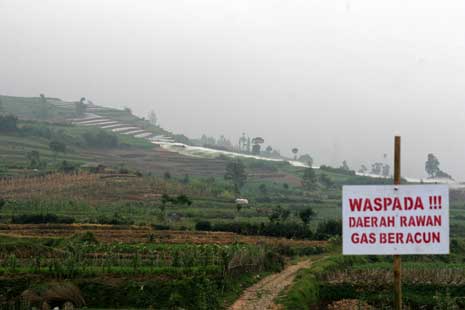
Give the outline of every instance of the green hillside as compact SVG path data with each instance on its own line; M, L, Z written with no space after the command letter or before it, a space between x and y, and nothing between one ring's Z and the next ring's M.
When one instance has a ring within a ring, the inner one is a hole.
M128 109L118 109L92 105L88 105L83 115L77 111L76 102L68 102L57 98L45 97L17 97L0 95L0 112L15 115L21 120L27 120L42 121L52 123L71 123L73 119L83 117L87 114L97 115L99 117L123 123L129 126L134 126L142 129L155 135L162 135L170 137L179 142L189 143L189 139L182 135L174 134L158 126L152 125L149 121L135 115Z

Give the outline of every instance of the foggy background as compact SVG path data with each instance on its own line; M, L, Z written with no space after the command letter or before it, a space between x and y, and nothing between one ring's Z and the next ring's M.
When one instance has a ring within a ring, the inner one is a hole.
M79 100L83 95L99 105L119 107L128 106L138 115L145 117L152 108L157 114L162 127L191 137L224 135L236 144L243 131L252 136L263 136L265 142L289 156L294 146L314 157L317 164L339 165L344 158L354 170L364 163L368 168L374 161L382 161L385 152L391 165L394 134L400 134L403 139L403 175L425 177L424 166L427 153L432 152L439 158L442 170L461 180L465 179L464 157L465 109L465 1L397 0L320 0L216 0L122 1L108 0L42 1L0 0L0 95L37 96L41 93L66 100Z

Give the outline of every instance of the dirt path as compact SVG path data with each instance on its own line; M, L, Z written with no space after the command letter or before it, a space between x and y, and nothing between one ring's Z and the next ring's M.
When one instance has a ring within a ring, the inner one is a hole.
M278 296L280 292L292 283L298 270L309 267L312 264L311 260L305 260L293 265L289 266L279 273L266 277L254 285L245 290L241 296L228 310L277 310L280 308L274 303L274 299Z

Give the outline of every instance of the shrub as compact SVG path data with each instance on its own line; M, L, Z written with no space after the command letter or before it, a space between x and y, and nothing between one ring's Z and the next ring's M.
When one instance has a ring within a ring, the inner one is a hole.
M0 115L0 132L14 132L18 130L17 125L18 118L16 116L12 115Z
M316 230L316 238L320 240L327 239L331 237L332 236L341 236L342 234L342 222L339 220L330 220L319 223Z
M158 230L169 230L172 228L169 225L155 224L151 227L153 227L153 229Z
M41 137L47 139L51 139L53 135L52 131L49 127L41 125L42 126L31 126L28 125L21 127L21 135L28 136L32 136Z
M313 235L312 231L307 227L294 223L288 222L290 223L260 223L262 224L248 223L234 222L232 223L218 223L211 226L209 230L216 231L220 231L231 232L239 234L248 235L261 235L266 236L292 238L307 239L311 239Z
M77 171L78 166L77 165L72 163L65 160L64 160L59 164L58 169L58 170L63 172L64 173L71 173Z
M126 218L121 217L119 214L116 214L112 217L101 216L97 218L97 222L98 224L115 225L131 225L135 223L131 220Z
M88 243L97 244L98 242L95 236L92 232L83 232L85 233L80 233L74 234L71 238L71 240L79 242L84 242Z
M212 226L210 222L208 221L201 221L197 223L196 222L195 228L196 230L203 231L210 231L212 230Z
M14 216L12 217L11 222L15 224L34 224L53 223L57 223L70 224L75 222L75 219L70 217L60 217L54 214L36 214L28 215L22 214L24 215L20 215Z
M98 130L89 131L82 134L82 137L87 145L87 146L91 147L102 148L113 148L118 146L118 137L114 134L106 131L102 129L98 129Z
M187 196L183 194L179 195L176 197L171 197L167 194L163 194L161 200L163 205L165 205L167 203L171 203L175 205L185 205L189 206L192 205L192 200L187 197Z
M356 175L355 171L353 170L348 170L341 167L342 168L335 168L330 166L322 165L321 167L320 165L320 170L334 173L348 175L352 176Z

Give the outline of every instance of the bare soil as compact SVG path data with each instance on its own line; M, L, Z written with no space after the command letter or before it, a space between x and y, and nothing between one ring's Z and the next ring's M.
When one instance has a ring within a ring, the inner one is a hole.
M280 238L257 236L245 236L227 232L176 231L172 230L155 230L148 226L120 226L88 224L0 224L0 235L23 237L40 237L45 238L68 237L77 233L92 232L96 238L100 242L108 243L113 242L136 243L147 242L162 243L178 244L182 243L201 244L230 244L238 242L248 244L261 244L299 246L325 246L327 241L292 240Z

